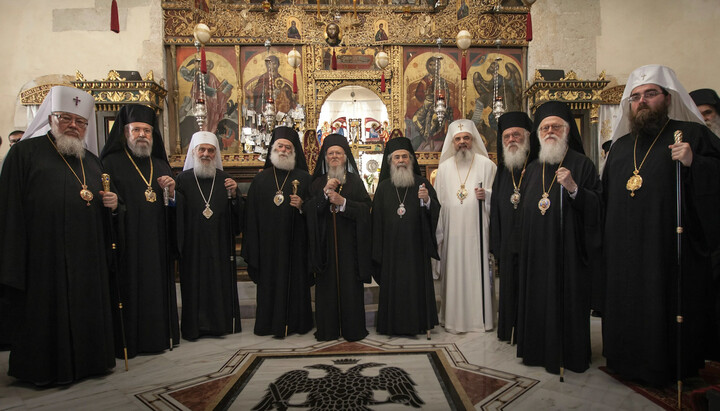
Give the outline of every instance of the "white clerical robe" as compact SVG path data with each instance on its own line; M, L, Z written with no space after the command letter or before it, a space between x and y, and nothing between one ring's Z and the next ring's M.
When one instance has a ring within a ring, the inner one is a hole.
M491 186L496 172L496 165L488 158L476 153L471 167L469 162L456 164L454 156L440 164L434 186L442 207L436 234L441 260L435 266L437 274L442 281L442 301L440 313L440 322L451 333L492 330L494 326L494 319L492 289L492 276L489 265L489 222ZM483 255L481 255L479 216L479 202L475 196L475 189L481 182L486 191L486 198L483 202ZM467 175L465 187L469 195L461 202L457 194ZM485 314L483 319L483 306Z

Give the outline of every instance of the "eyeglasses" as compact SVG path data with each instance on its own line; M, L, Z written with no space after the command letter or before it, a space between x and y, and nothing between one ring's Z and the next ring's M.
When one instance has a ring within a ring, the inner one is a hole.
M551 130L554 131L559 131L565 128L567 126L564 124L548 124L550 125L546 125L539 127L539 130L544 133L546 133Z
M643 97L646 100L650 100L656 97L661 94L665 94L662 91L658 90L649 90L643 93L637 93L630 95L628 99L631 103L635 103L640 101Z
M516 131L514 132L513 132L505 134L502 135L502 139L505 140L515 139L518 140L525 136L524 135L522 132Z
M67 114L53 113L52 115L56 117L61 125L68 125L74 121L77 127L82 128L86 128L89 123L85 120L79 117L73 117Z

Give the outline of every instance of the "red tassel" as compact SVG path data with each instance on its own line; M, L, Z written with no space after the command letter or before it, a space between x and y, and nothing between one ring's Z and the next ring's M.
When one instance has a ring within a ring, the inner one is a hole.
M529 11L527 14L526 25L526 41L528 41L528 42L533 40L532 25L531 15Z
M293 75L293 93L296 94L298 93L298 87L297 82L296 73L294 70Z
M332 70L337 70L337 62L335 50L333 48L333 52L331 60L331 66Z
M461 80L466 80L467 78L467 74L466 57L464 53L463 53L462 57L461 66Z
M207 69L206 56L204 47L202 47L201 50L201 68L200 66L201 73L206 74L207 74Z
M384 69L382 72L381 78L380 91L384 93L386 90L386 82L384 73Z
M119 30L119 25L118 8L116 0L112 0L111 9L111 18L110 27L111 31L116 32L114 33L119 33L120 29Z

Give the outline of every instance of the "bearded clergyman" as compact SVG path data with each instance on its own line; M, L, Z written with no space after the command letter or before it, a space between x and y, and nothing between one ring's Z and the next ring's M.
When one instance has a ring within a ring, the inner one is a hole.
M422 177L410 140L404 137L398 137L390 140L386 146L378 186L373 200L372 219L372 259L375 266L375 277L380 289L376 326L378 333L388 335L406 335L429 334L431 329L438 324L437 308L432 277L431 258L439 259L435 234L440 211L440 204L434 189L426 178Z
M527 184L525 173L528 164L537 158L539 143L537 139L531 139L530 134L533 130L532 122L525 112L507 112L498 119L497 145L498 149L498 168L493 185L493 195L491 199L490 228L490 251L495 257L498 268L499 286L498 317L497 331L498 339L514 344L516 339L518 300L518 277L521 235L521 215Z
M316 337L319 341L334 340L341 337L348 341L357 341L367 336L364 297L364 284L371 282L370 242L370 214L371 202L346 138L339 134L330 134L324 140L313 176L311 191L312 198L306 205L310 243L311 266L316 273L315 302Z
M179 334L175 279L173 270L175 254L169 229L174 215L174 207L164 206L165 189L167 189L168 202L174 203L174 180L160 132L155 111L146 105L132 104L121 107L100 158L118 189L118 194L124 203L125 212L120 214L119 243L118 297L123 304L123 317L128 356L132 358L139 353L159 353L179 343ZM122 344L120 338L120 319L116 317L116 357L122 357Z
M218 140L215 134L207 131L201 131L194 134L189 146L183 172L176 179L177 235L182 303L181 332L184 339L194 340L202 336L220 336L241 331L237 288L237 267L235 263L235 237L240 233L242 198L238 196L237 183L223 169Z
M307 227L302 205L309 195L310 177L299 137L296 131L288 127L278 127L273 130L269 153L264 170L257 174L251 183L247 196L243 237L242 255L248 266L248 273L253 282L257 284L257 306L254 333L263 336L268 334L281 339L290 334L305 334L313 328L310 289L313 283L312 275L308 269Z
M11 343L8 374L20 380L40 385L67 384L92 375L105 374L115 366L107 252L110 245L109 210L118 211L118 198L114 193L102 191L101 179L102 167L97 156L83 146L87 140L96 148L94 97L84 91L70 87L56 86L50 90L23 139L11 147L5 160L0 178L0 304L3 320L7 321L0 330Z
M518 297L517 353L526 365L544 367L548 372L557 374L566 369L576 372L583 372L589 367L591 350L590 336L591 284L599 265L601 233L600 227L601 209L601 187L597 171L593 163L584 153L581 137L570 109L564 102L547 102L537 108L534 120L535 130L531 138L539 138L540 150L538 158L527 166L522 207L522 237L519 268Z
M449 125L439 162L435 188L442 207L436 233L440 258L437 273L442 282L442 299L439 319L446 331L453 333L488 331L494 329L493 286L489 263L489 229L491 188L497 166L490 160L482 138L471 120L461 119L453 122Z
M611 148L603 173L603 183L606 208L604 234L604 256L606 269L606 299L603 314L603 349L608 368L624 377L659 385L698 374L706 359L717 353L720 343L717 339L717 325L712 326L712 303L717 296L711 285L710 253L717 248L720 227L718 211L720 204L720 141L704 124L700 113L671 68L657 65L639 67L630 74L621 102L621 116L616 124ZM677 228L677 202L678 188L681 194L681 234ZM681 337L681 358L677 357L677 336ZM683 317L679 331L677 316Z

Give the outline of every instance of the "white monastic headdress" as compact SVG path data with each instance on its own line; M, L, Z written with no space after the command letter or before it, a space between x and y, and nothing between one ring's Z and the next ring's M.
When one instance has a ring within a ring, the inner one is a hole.
M183 169L183 171L195 168L195 158L193 150L197 146L201 144L210 144L214 146L216 150L215 163L216 170L217 169L223 170L220 148L219 147L218 140L215 134L207 131L200 131L193 134L191 141L189 145Z
M96 131L96 122L94 117L95 107L95 101L93 96L82 90L73 87L65 86L55 86L51 88L32 121L28 126L22 140L45 135L50 130L50 126L48 118L51 113L58 112L65 112L74 114L83 117L88 121L88 125L85 131L84 144L87 150L98 156L97 136Z
M630 132L629 116L630 110L630 105L629 96L636 87L647 84L655 84L667 90L672 97L668 115L670 119L684 121L697 122L701 124L705 124L700 113L689 94L678 80L674 71L666 66L658 65L647 65L636 69L629 75L620 104L620 113L613 127L614 132L612 138L613 142L624 135Z
M474 139L471 151L473 152L489 158L488 153L482 138L473 121L466 119L454 120L450 125L449 125L439 162L440 163L451 158L454 158L455 152L453 141L456 134L463 132L467 132L471 133Z

